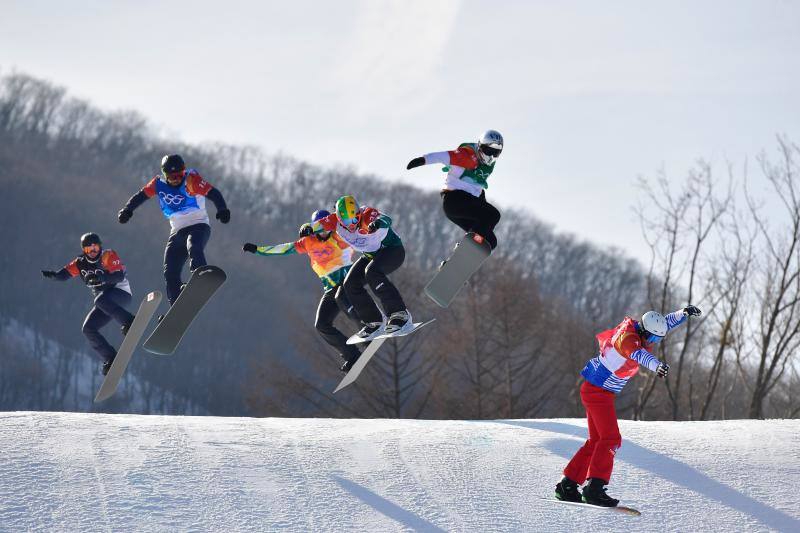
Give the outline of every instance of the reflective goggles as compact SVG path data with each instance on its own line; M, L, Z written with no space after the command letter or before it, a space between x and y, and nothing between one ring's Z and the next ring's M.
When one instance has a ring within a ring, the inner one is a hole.
M481 145L479 149L484 154L488 156L494 157L498 157L502 152L502 148L494 148L489 145Z
M357 226L358 222L358 218L355 217L351 218L342 219L341 224L352 231Z
M645 331L646 336L645 339L646 342L651 344L655 344L661 341L661 340L665 337L654 334Z
M100 245L95 243L94 243L87 246L83 246L82 248L84 253L88 254L92 252L99 252L100 250Z

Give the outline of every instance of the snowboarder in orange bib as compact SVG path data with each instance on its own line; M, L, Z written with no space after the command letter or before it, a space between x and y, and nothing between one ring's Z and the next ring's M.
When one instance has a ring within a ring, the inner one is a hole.
M580 390L581 399L587 413L589 438L577 452L563 471L564 477L556 486L555 497L561 501L580 502L607 507L615 507L620 501L607 495L605 487L610 481L615 454L622 443L615 407L615 397L638 371L640 365L657 373L658 377L666 378L670 367L651 353L656 344L672 329L680 325L690 316L700 316L701 310L691 304L684 308L664 316L655 311L646 312L638 322L628 316L617 326L596 335L599 345L599 354L587 363L581 374L585 379ZM588 481L581 494L577 487Z
M346 344L347 337L335 327L334 322L340 311L344 312L348 318L360 325L359 319L342 286L343 282L353 263L353 249L334 232L313 233L311 224L331 214L325 210L318 210L312 214L310 223L306 223L301 226L298 240L272 246L267 245L259 246L253 243L244 243L243 251L266 257L299 254L307 254L313 270L318 275L323 286L324 292L318 306L315 323L315 327L322 338L339 353L343 360L341 370L347 372L361 353L356 346Z

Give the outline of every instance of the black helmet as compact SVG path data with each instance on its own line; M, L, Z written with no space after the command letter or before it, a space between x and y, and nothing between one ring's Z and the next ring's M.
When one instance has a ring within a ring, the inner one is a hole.
M103 246L100 237L96 233L91 232L81 235L81 248L89 246L93 244L97 244L99 246Z
M166 155L162 158L161 164L161 168L162 172L166 177L166 174L178 172L185 170L186 167L183 159L180 155L176 154Z

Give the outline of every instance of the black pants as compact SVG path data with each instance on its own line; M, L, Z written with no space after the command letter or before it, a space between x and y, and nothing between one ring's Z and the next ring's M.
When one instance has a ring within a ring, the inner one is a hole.
M320 300L316 316L315 327L324 340L331 346L336 349L343 359L350 360L360 353L356 345L346 345L347 337L334 326L334 321L341 311L357 325L360 325L360 321L343 288L339 287L326 290Z
M171 235L167 242L164 257L164 273L167 296L171 306L180 294L181 280L181 273L188 257L190 261L190 272L207 264L204 253L204 249L210 236L211 229L208 224L201 223L186 227Z
M114 287L104 290L104 291L95 297L94 306L87 315L81 330L88 340L91 346L100 356L105 361L111 361L116 355L116 351L100 333L99 329L105 326L113 319L121 324L130 324L135 317L123 307L129 305L131 301L131 294L121 289Z
M357 314L363 322L382 322L381 312L365 288L367 283L380 301L384 311L387 315L407 309L399 292L386 275L397 269L404 263L405 251L403 245L381 248L370 257L363 256L354 263L344 281L343 286L350 301L354 306Z
M494 233L494 229L501 217L499 211L485 200L485 192L482 192L480 197L476 197L464 191L458 190L442 191L443 207L446 217L466 231L473 231L485 238L494 250L497 245L497 239Z

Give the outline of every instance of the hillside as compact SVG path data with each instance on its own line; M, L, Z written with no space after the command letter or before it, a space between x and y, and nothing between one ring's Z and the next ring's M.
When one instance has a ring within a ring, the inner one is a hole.
M585 433L585 422L576 419L469 421L424 421L185 417L15 412L0 415L0 522L3 530L132 531L260 531L282 529L293 531L562 531L594 529L628 531L800 531L800 455L797 445L800 421L654 422L622 422L623 443L610 493L644 513L637 518L543 501L539 497L549 497L567 456L579 446Z

